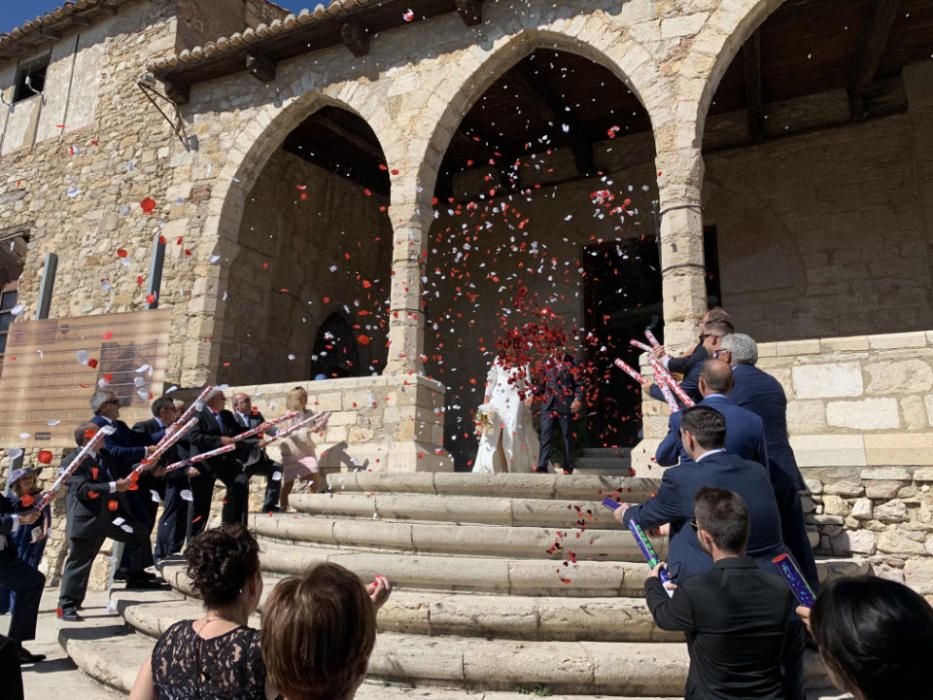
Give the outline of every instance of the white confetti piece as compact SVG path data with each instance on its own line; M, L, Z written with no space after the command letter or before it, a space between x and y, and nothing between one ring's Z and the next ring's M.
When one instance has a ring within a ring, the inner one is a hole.
M152 496L152 501L156 503L162 503L162 500L159 494L156 490L150 490L151 498Z
M14 316L18 316L23 313L25 309L25 305L21 304L16 304L11 310L11 314Z
M76 357L79 364L86 365L90 356L86 350L80 350L76 352Z
M58 419L49 419L47 422L48 426L53 427L58 425L62 422Z
M174 392L178 390L178 387L175 385L173 385L164 391L165 394L169 394Z
M144 386L145 382L145 378L141 377L138 376L134 378L134 385L138 388Z
M72 187L67 190L67 196L70 198L75 198L81 194L81 190L76 187Z
M272 474L271 478L273 482L274 481L277 482L282 480L282 472L278 471L276 471Z
M27 432L23 432L19 434L19 438L22 439L27 439L31 438L31 434Z
M193 496L191 491L186 489L181 491L180 494L181 499L188 502L193 502Z
M150 365L148 364L144 364L136 368L135 372L137 373L141 373L146 372L151 369Z
M210 264L215 264L219 262L221 258L221 256L217 255L211 255L208 260Z

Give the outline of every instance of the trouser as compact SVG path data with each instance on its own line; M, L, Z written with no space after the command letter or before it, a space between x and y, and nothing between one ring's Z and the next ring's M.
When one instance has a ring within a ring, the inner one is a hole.
M19 657L19 643L11 638L0 635L0 676L3 686L3 696L9 700L24 700L25 696L23 686L21 665Z
M174 477L166 482L162 516L159 520L156 535L155 557L162 559L179 553L183 549L189 514L189 504L182 496L182 492L186 490L191 491L187 477Z
M38 570L48 540L46 539L31 543L25 547L21 545L17 550L20 558L25 564ZM15 609L16 594L11 590L5 586L0 585L0 613L5 614Z
M36 569L22 561L18 556L9 538L5 538L6 546L0 553L0 584L14 592L16 596L16 604L12 612L12 617L8 633L9 637L19 643L34 639L40 601L46 577Z
M192 499L187 510L188 514L185 531L188 543L205 529L210 514L210 510L216 478L213 473L209 472L204 464L196 466L201 473L198 477L190 478L190 488Z
M247 472L238 464L225 467L218 476L224 484L226 488L221 515L222 524L245 524L248 510L248 497L249 477Z
M795 558L803 575L815 593L819 592L819 579L814 557L807 533L805 519L799 493L796 488L791 485L782 485L775 487L775 497L781 518L782 532L783 541Z
M804 625L798 616L794 614L787 633L782 661L782 682L785 700L805 700L804 679L805 633Z
M74 610L83 603L93 562L107 538L126 544L126 552L130 553L130 559L128 563L128 574L130 578L139 575L145 568L145 554L146 550L143 546L147 539L147 528L127 514L121 514L125 522L118 526L111 522L102 532L86 537L69 537L69 553L64 566L58 607L64 610ZM123 524L131 531L123 530Z
M133 571L133 560L142 561L142 570L154 564L151 540L151 533L153 529L158 505L152 498L151 492L146 488L140 488L139 490L127 492L127 498L133 518L145 532L146 537L142 540L126 547L120 562L120 569L127 571Z
M219 478L226 488L221 515L223 524L241 524L246 522L248 494L248 476L238 462L228 461L218 464L212 465L213 473L205 473L191 480L193 501L187 531L189 541L203 531L209 518L211 504L215 482Z
M262 508L264 514L275 510L279 501L282 484L282 466L267 456L263 455L258 461L246 467L247 480L258 474L266 477L266 486Z
M562 435L565 458L564 470L573 471L575 461L573 432L572 434L573 423L571 415L559 413L552 411L541 411L540 448L537 471L546 471L550 462L554 424L558 421Z

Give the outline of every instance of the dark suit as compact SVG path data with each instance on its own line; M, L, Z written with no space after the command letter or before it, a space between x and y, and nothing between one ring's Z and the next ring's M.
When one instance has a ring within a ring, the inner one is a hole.
M767 465L768 455L765 430L762 419L750 411L740 407L725 396L713 394L696 404L712 408L724 416L726 425L726 449L729 453ZM655 459L660 466L671 466L690 459L681 444L680 433L682 413L671 413L669 420L669 432L656 451Z
M782 520L783 539L797 560L805 577L816 592L819 588L818 575L806 528L799 492L806 489L805 484L789 442L786 418L787 401L783 387L774 377L752 365L740 364L733 367L734 386L728 396L734 403L758 415L763 421L766 437L771 479Z
M670 358L666 368L673 373L682 374L684 378L680 381L680 386L694 402L700 402L703 398L699 390L699 379L703 363L710 358L709 354L702 342L698 342L691 354L685 357L675 358ZM649 395L660 401L666 401L660 387L653 383L649 389Z
M35 639L37 616L45 578L38 570L19 559L16 545L10 536L13 532L15 507L8 498L0 496L0 542L2 546L0 553L0 585L16 593L16 598L8 633L9 637L18 643Z
M795 603L792 595L781 579L762 572L751 558L735 557L718 561L709 572L691 577L681 582L673 597L669 597L656 577L649 577L645 586L647 603L658 626L663 630L685 632L690 660L690 666L685 692L686 699L735 698L784 699L781 665L785 642Z
M222 520L224 524L245 522L247 509L248 479L241 465L237 460L234 451L194 465L202 475L191 479L192 500L187 527L187 537L188 541L204 530L209 517L214 485L218 478L227 487L222 510ZM232 437L242 431L230 411L224 410L216 414L206 406L197 414L198 422L188 436L192 456L222 447L221 437Z
M188 517L188 504L182 497L182 492L190 488L185 469L179 469L159 479L150 478L148 486L159 494L163 505L162 515L158 522L154 555L159 560L180 552L183 546ZM165 428L156 417L134 424L133 431L147 434L156 443L164 434ZM188 454L184 438L171 447L160 460L159 464L164 466L181 460ZM148 502L150 517L149 531L151 536L159 503L153 499Z
M546 371L543 384L535 387L534 394L541 400L540 435L540 449L537 471L546 471L550 462L551 446L555 421L559 424L563 440L564 453L566 462L564 468L569 471L573 471L575 463L575 448L573 430L572 404L576 401L582 401L583 390L576 380L573 369L573 361L569 358L552 364Z
M778 572L770 561L779 554L789 552L782 540L781 522L768 471L762 464L723 451L703 457L700 462L687 461L664 472L657 494L644 503L629 508L624 515L623 524L635 518L644 528L654 528L670 522L670 542L668 556L668 569L679 585L688 578L713 570L713 560L700 548L695 529L689 523L694 519L693 500L699 489L705 486L731 490L741 495L747 506L750 519L750 535L747 550L748 556L755 559L762 570L778 578ZM789 700L803 699L803 659L805 638L802 623L794 617L783 658L785 694Z
M68 480L67 507L67 535L69 539L69 550L62 577L59 605L63 610L74 610L83 603L93 561L107 537L127 544L129 577L141 574L145 566L145 556L148 543L146 526L133 517L129 501L124 493L111 492L110 483L117 480L116 468L112 466L114 460L105 448L100 450L96 458L88 457ZM66 468L79 453L75 449L64 461L61 467Z
M264 450L258 446L261 438L257 436L252 438L246 438L240 443L244 446L238 449L235 453L243 466L248 479L259 473L267 479L262 512L267 513L277 510L281 490L282 470L281 465L272 460ZM245 430L253 429L264 423L265 419L261 413L257 412L244 416L238 412L232 412L239 427ZM272 427L268 432L271 436L277 433L276 428Z

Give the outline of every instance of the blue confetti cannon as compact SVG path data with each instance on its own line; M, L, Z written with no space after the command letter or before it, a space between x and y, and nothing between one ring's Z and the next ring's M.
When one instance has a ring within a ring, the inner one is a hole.
M777 568L785 580L788 586L801 606L812 608L815 602L816 597L812 590L802 575L794 559L785 552L772 559L772 562Z

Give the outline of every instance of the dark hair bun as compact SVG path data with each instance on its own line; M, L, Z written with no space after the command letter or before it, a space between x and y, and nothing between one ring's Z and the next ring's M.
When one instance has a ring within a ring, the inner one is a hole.
M258 544L244 525L225 525L204 532L193 539L186 553L188 565L187 572L195 588L208 606L225 605L233 602L251 577L259 570Z

